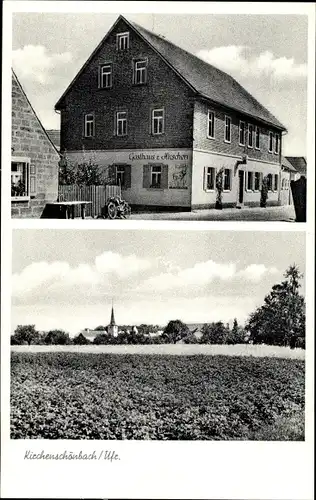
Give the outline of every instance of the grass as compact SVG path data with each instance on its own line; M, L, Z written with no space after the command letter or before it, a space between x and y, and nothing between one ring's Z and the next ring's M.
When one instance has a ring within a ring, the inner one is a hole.
M164 440L304 440L304 393L305 365L303 360L293 359L198 355L177 356L173 355L102 354L65 352L33 353L13 352L11 359L11 437L21 439L29 438L58 439L141 439Z

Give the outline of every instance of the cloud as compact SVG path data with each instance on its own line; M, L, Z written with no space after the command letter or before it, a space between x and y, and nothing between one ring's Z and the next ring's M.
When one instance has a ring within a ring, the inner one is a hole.
M281 57L277 57L270 51L263 52L258 55L251 54L249 47L233 45L217 47L208 50L202 50L197 53L197 56L209 63L235 76L261 78L264 76L278 80L282 80L287 79L294 80L307 77L307 64L300 64L295 62L294 58Z
M12 278L12 296L16 298L22 298L39 293L44 290L46 296L49 291L64 293L71 289L71 294L78 293L78 287L87 287L97 285L108 285L114 279L118 279L125 280L131 276L136 275L148 269L152 265L149 261L139 258L135 255L123 256L117 253L109 252L106 252L96 257L94 264L80 264L76 267L72 267L66 262L57 262L47 263L46 261L33 263L26 267L19 273L15 273Z
M72 55L70 52L56 53L49 54L49 53L46 47L42 45L25 45L24 47L12 51L12 64L21 79L39 83L43 85L47 84L51 84L58 81L61 75L63 68L67 68L72 59Z
M197 263L193 267L172 272L162 273L159 275L151 277L146 280L140 285L139 290L143 291L148 290L155 290L155 292L163 292L176 289L185 291L191 287L204 287L216 281L224 282L243 281L256 283L260 281L266 274L279 272L276 268L268 268L262 264L252 264L241 270L237 271L236 264L232 262L226 263L217 263L209 259L208 261Z
M135 275L150 268L152 264L147 260L139 258L135 255L123 256L119 254L109 251L108 251L96 257L95 262L95 267L97 272L103 273L115 273L119 277L124 279L130 276Z

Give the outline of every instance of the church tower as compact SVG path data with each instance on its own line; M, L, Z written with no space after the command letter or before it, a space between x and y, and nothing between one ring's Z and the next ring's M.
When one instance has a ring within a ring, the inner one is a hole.
M118 336L118 327L115 322L114 311L113 302L112 304L111 315L110 323L107 328L109 336L110 335L116 337Z

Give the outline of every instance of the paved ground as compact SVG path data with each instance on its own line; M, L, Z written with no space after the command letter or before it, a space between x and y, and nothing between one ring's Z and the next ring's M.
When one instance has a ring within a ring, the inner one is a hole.
M202 221L215 221L219 220L238 221L272 221L295 222L295 213L293 205L279 207L257 208L244 208L240 209L232 208L226 208L222 210L211 209L195 210L191 212L160 212L132 213L130 220L165 220Z

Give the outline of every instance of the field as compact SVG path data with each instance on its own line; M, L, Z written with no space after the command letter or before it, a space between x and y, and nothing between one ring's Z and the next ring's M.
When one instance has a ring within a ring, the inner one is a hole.
M305 368L304 360L275 357L191 355L182 356L159 354L105 354L66 352L11 352L11 438L80 439L225 440L304 440L304 390Z

